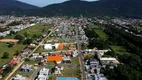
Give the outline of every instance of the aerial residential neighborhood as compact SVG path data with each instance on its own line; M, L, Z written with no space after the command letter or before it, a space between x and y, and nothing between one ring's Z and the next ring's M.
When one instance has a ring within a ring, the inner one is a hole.
M8 80L56 80L60 80L60 78L72 78L75 80L107 80L107 78L104 73L104 70L108 64L112 68L117 67L117 65L121 63L114 57L104 57L104 55L108 52L112 50L110 49L103 49L105 50L100 49L100 50L95 47L91 49L87 48L89 38L86 35L84 30L92 23L90 19L84 18L71 18L69 19L57 17L58 18L40 18L40 22L32 20L33 23L28 26L30 27L24 27L21 25L16 25L13 27L11 27L15 29L8 29L14 31L13 35L8 34L4 36L0 36L4 38L0 40L2 45L11 45L11 43L15 43L13 45L9 47L9 49L16 46L17 45L21 45L25 46L21 51L17 50L13 53L12 53L5 51L4 52L3 56L9 58L6 58L8 62L3 62L3 65L1 65L1 79ZM39 28L37 27L41 27L37 30L42 32L37 32L35 28ZM8 67L10 70L6 71ZM9 55L9 54L14 54L10 56ZM37 36L40 35L42 36ZM85 46L80 46L83 45ZM2 74L4 73L5 75Z
M0 0L0 80L142 80L142 22L142 0Z

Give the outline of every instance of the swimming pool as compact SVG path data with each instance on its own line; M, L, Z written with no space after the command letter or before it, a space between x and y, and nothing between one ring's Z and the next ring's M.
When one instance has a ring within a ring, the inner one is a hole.
M59 77L55 80L79 80L77 78L71 77Z

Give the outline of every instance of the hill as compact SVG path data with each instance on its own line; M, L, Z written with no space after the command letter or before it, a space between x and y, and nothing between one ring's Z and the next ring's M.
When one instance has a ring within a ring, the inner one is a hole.
M12 14L13 13L18 14L19 12L19 14L24 12L27 11L25 12L29 11L28 12L32 9L38 9L38 7L25 3L15 0L1 0L0 3L0 14Z
M117 16L121 17L119 16L128 17L141 17L142 19L142 0L102 0L91 2L84 1L78 0L71 0L58 4L48 5L48 6L41 8L43 9L38 10L39 14L42 15L54 16L57 15L71 15L78 16L82 14L82 15L87 16Z

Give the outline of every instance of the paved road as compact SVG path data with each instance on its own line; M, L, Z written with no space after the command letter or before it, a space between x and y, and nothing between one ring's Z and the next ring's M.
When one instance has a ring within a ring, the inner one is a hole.
M76 25L75 30L76 28L76 37L77 43L77 47L79 54L79 59L80 65L80 69L82 73L82 75L81 80L86 80L86 77L84 65L84 57L82 53L81 52L81 47L79 39L78 29Z
M24 62L23 60L22 62L17 65L13 70L6 78L5 80L8 80L19 68Z
M44 38L34 50L29 54L27 58L29 58L29 56L31 56L40 46L51 34L55 31L57 27L56 27ZM20 67L25 61L23 58L22 60L13 70L4 80L9 80L9 79Z
M37 68L35 72L31 75L30 80L35 80L36 77L38 73L42 68L41 66Z

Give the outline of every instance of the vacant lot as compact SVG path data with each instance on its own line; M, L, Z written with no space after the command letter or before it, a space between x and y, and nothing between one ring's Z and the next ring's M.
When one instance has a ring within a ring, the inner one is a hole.
M80 79L78 80L80 80L81 74L79 65L79 61L78 57L74 58L71 58L71 63L62 63L58 65L65 67L64 68L63 72L62 70L62 75L58 75L50 77L49 80L56 80L57 77L76 77Z
M11 60L13 56L16 52L16 51L20 51L19 52L23 50L27 45L19 44L15 44L12 48L8 48L6 44L7 43L0 43L0 67L3 67L1 66L7 63L7 62ZM48 30L51 26L52 25L48 26L49 25L46 26L41 24L37 24L37 25L30 27L17 33L18 34L25 35L23 34L28 33L29 38L30 37L36 34L37 35L42 35L43 32ZM10 54L8 59L1 59L1 57L2 57L4 52L8 52ZM14 37L16 34L12 36L8 36L4 38L14 38Z
M107 39L107 35L103 32L104 31L99 29L94 31L99 35L100 39L101 38L106 40Z
M11 60L13 56L16 52L16 51L20 51L19 52L23 50L24 47L26 47L26 45L18 44L14 45L12 48L8 48L6 44L7 43L0 43L0 62L0 67L2 67L2 65L6 64L9 60L10 62L10 58ZM2 59L1 57L2 57L4 52L8 52L9 54L9 58L7 59Z
M97 25L90 25L90 28L95 30L96 34L101 38L105 40L107 39L107 36L103 30L102 27L101 27Z
M47 26L40 24L36 24L38 25L33 26L19 32L17 33L23 35L23 34L27 34L29 38L30 37L34 35L41 35L43 32L48 31L51 26L50 25L48 26L47 24Z

